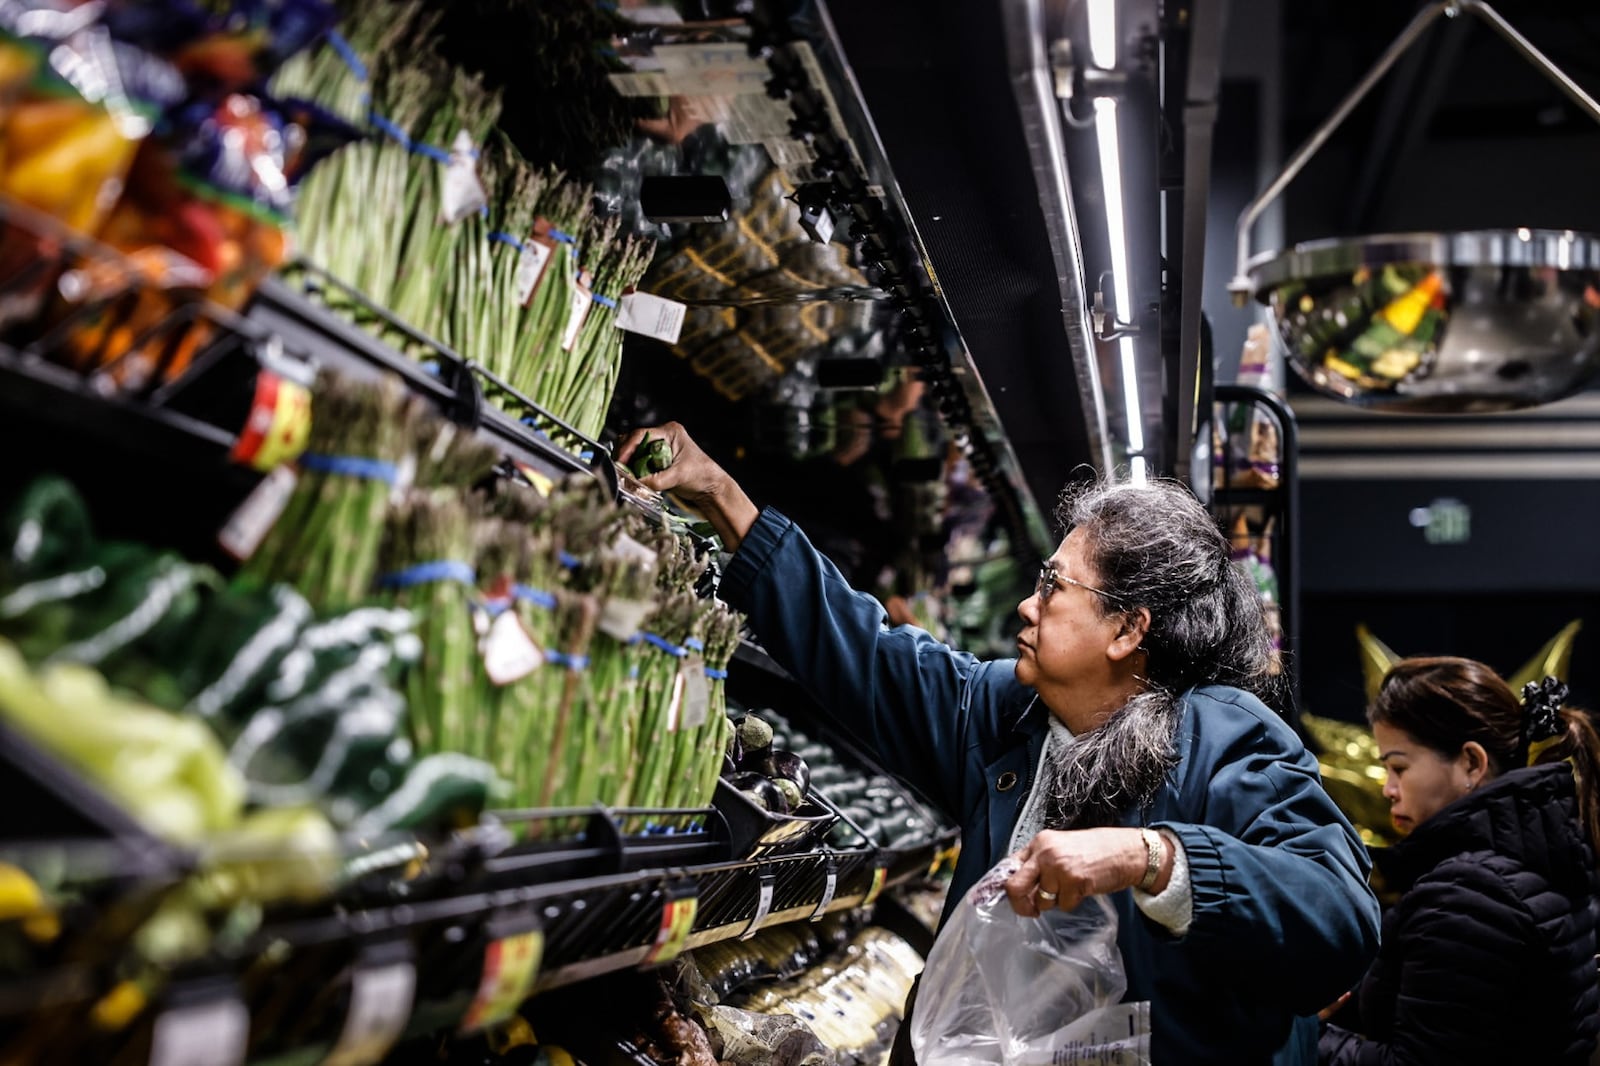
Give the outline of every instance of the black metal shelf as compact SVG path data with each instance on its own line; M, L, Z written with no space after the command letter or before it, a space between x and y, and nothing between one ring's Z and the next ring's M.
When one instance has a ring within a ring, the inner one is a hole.
M1272 541L1273 566L1278 578L1284 668L1290 683L1289 721L1299 730L1300 680L1299 648L1301 627L1299 594L1300 590L1298 428L1293 411L1276 394L1261 388L1235 384L1221 384L1214 387L1214 418L1223 418L1226 405L1246 404L1258 406L1267 411L1279 428L1281 457L1279 486L1275 489L1211 487L1212 512L1235 507L1262 508L1278 522Z

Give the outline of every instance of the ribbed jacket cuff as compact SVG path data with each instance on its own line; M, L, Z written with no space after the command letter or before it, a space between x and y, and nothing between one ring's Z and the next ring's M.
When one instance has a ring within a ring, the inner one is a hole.
M1157 823L1152 828L1165 829L1177 837L1184 850L1188 863L1189 882L1193 903L1192 918L1187 935L1204 935L1208 926L1207 915L1222 911L1226 903L1228 889L1222 856L1210 831L1204 827L1191 824Z

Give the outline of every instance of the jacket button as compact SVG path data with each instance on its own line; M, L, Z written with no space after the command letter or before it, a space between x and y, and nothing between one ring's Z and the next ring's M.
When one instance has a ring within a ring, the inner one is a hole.
M1018 775L1013 772L1007 771L998 776L996 783L996 787L998 791L1003 792L1008 791L1015 787L1018 782Z

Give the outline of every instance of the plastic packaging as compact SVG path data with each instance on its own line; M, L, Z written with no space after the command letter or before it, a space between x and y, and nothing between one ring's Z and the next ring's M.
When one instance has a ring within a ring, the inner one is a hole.
M1150 1063L1148 1003L1119 1003L1127 984L1116 940L1117 915L1106 897L1091 897L1071 912L1049 911L1037 918L1020 917L1011 909L1003 883L1017 868L1016 860L1007 857L970 890L934 944L921 979L912 1020L911 1043L918 1066L1062 1066L1093 1063L1137 1066Z
M1227 422L1228 486L1238 488L1275 489L1280 483L1281 444L1277 424L1265 410L1254 404L1234 404ZM1240 385L1256 386L1282 395L1273 364L1271 334L1264 325L1254 324L1249 328L1241 359L1237 380Z

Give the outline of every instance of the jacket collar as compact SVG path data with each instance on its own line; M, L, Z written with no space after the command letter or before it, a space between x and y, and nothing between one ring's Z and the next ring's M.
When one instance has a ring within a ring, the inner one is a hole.
M1400 843L1374 852L1374 860L1388 888L1403 892L1439 864L1455 856L1476 851L1493 851L1552 877L1577 876L1586 878L1591 862L1578 824L1574 784L1570 766L1564 762L1509 771L1446 806Z

